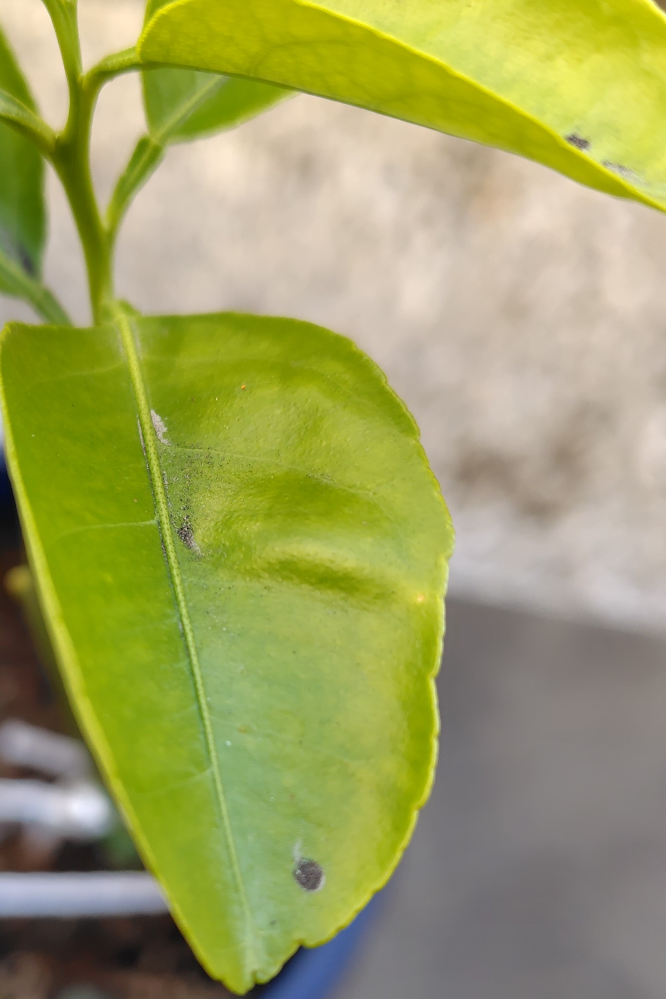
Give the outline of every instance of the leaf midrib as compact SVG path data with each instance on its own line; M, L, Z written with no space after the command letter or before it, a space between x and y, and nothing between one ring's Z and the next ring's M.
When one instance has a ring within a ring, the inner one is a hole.
M216 79L208 80L188 98L176 106L172 114L154 134L153 139L159 145L166 145L171 137L205 101L212 93L221 88L225 81L225 77L221 75Z
M120 306L114 310L114 319L123 343L136 402L147 467L152 487L157 519L188 656L215 789L218 808L231 860L233 874L244 913L246 929L245 942L250 974L259 966L254 945L254 925L240 867L236 845L232 830L216 748L212 722L207 700L205 686L175 547L166 493L145 386L131 322Z

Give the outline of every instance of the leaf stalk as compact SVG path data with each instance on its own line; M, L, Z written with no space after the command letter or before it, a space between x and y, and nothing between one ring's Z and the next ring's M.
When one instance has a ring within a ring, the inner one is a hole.
M82 68L77 7L77 0L43 0L53 22L68 82L70 102L67 122L62 132L40 135L42 152L50 159L66 193L81 241L86 265L93 322L98 325L111 315L114 302L113 273L113 253L116 231L122 212L115 225L107 226L101 214L92 179L90 148L92 120L99 92L104 84L118 75L140 68L135 49L128 49L105 58L84 75ZM33 132L38 132L33 122L22 121L23 126L33 125Z
M56 138L56 145L52 162L65 190L82 243L87 272L93 320L97 324L101 322L108 311L113 299L112 257L107 232L101 216L93 184L90 160L90 141L92 118L100 86L83 86L81 79L71 91L69 117L64 130Z

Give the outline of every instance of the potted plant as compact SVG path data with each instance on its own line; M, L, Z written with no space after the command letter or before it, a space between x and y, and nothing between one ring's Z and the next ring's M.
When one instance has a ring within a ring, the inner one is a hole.
M240 315L145 317L114 295L113 252L118 229L133 197L172 144L240 123L300 89L528 156L602 191L664 209L666 199L660 129L666 98L666 18L650 0L422 0L410 5L388 0L149 0L138 45L82 69L75 0L45 0L58 38L70 91L69 117L58 133L39 117L23 75L4 41L0 53L0 288L32 303L47 325L9 324L0 342L0 373L8 462L41 605L75 714L147 866L160 879L178 922L207 971L238 994L272 978L298 946L315 947L336 935L387 880L403 852L432 781L438 724L433 680L440 658L451 525L410 416L374 364L345 338L297 320ZM41 186L43 158L52 164L65 189L82 242L90 288L92 327L75 329L39 276L45 229ZM89 147L92 116L101 86L127 71L142 75L147 125L104 213L92 186Z

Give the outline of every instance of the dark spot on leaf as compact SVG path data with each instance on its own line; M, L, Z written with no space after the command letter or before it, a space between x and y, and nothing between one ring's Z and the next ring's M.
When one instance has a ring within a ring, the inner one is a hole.
M293 872L293 876L302 889L308 892L315 892L321 889L325 882L325 877L322 867L315 861L310 859L302 858L297 862Z
M24 271L29 275L33 277L37 277L37 268L35 262L28 251L4 226L0 225L0 249L12 259L19 264Z
M590 148L590 141L582 137L575 132L565 136L566 141L575 147L580 150L586 150Z
M185 517L181 525L177 530L177 534L183 543L188 549L198 551L199 549L194 537L193 530L189 518Z
M629 168L621 164L612 162L607 160L603 162L603 166L624 178L633 180L637 179L635 172Z
M17 254L21 264L26 273L33 277L37 277L37 271L34 262L26 249L19 243L17 246Z

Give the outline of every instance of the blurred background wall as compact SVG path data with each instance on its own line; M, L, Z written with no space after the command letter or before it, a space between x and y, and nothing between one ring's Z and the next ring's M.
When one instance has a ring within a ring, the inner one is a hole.
M666 217L589 191L532 163L361 111L301 95L233 133L173 150L132 208L119 245L118 292L144 311L250 310L309 319L351 336L380 364L421 424L425 446L453 513L458 535L441 691L444 720L440 776L404 864L386 895L374 937L340 995L344 999L662 999L666 992L666 356ZM49 22L39 0L0 0L0 18L27 66L44 112L53 124L64 117L65 89ZM129 76L105 88L95 135L95 174L106 196L143 127L138 81ZM87 318L81 257L63 197L49 177L52 218L47 276L78 320ZM87 62L134 42L141 24L142 0L80 0ZM30 316L19 304L0 300L0 319Z

